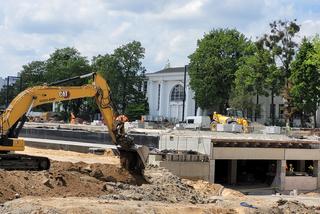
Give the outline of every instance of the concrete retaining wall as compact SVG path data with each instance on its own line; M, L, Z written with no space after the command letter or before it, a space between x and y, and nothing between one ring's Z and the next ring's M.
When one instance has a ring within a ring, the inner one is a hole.
M214 147L213 150L213 154L211 158L213 159L217 159L244 160L274 160L279 160L284 159L284 149L278 148L249 148L229 147Z
M111 141L111 137L107 134L109 133L97 132L93 132L82 130L77 130L57 129L35 128L23 128L21 131L19 136L22 137L39 138L46 139L61 140L78 141L90 143L101 143L112 144Z
M282 148L251 148L229 147L213 147L212 152L213 150L211 159L220 159L243 160L320 160L320 149L296 149L288 148L290 149Z
M43 142L44 143L32 141L25 141L25 145L31 147L43 149L63 150L67 151L71 151L83 153L89 153L89 147L74 145L55 144L50 144Z
M294 189L301 190L301 191L306 190L313 190L317 189L317 177L305 176L286 176L285 179L284 190L286 190L290 191Z
M160 164L161 167L164 167L171 171L174 174L180 177L189 179L194 180L202 179L203 180L209 181L209 163L207 162L183 162L165 161L161 161Z
M75 141L80 142L93 143L113 145L111 141L111 136L106 132L93 132L81 130L76 130L56 129L34 128L23 128L20 133L20 137L37 138L47 139L60 140ZM159 137L150 135L138 134L130 134L134 139L134 143L141 145L145 145L151 148L159 148Z
M97 144L81 142L68 141L54 140L50 139L30 138L23 138L25 142L25 145L31 147L44 149L63 150L68 151L72 151L84 153L88 153L96 151L108 149L114 149L118 148L115 145Z

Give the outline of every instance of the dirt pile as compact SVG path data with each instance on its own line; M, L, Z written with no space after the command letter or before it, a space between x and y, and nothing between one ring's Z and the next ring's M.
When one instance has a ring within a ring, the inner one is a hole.
M311 213L320 213L320 207L312 206L307 206L304 204L298 201L292 201L280 199L280 200L277 201L277 204L272 207L269 212L270 213L278 214L283 213Z
M126 184L107 182L105 185L105 189L110 193L107 195L101 196L101 198L106 199L132 200L153 201L160 201L173 203L180 202L188 202L200 204L207 203L212 203L216 202L201 191L198 191L192 186L179 177L174 175L166 169L152 166L149 166L145 171L145 176L149 184L144 184L140 186L135 186Z
M231 198L234 197L239 198L246 197L244 194L238 191L226 188L223 186L219 184L213 184L206 181L200 180L196 181L186 180L188 179L183 179L183 182L191 186L197 191L198 191L207 196L222 196Z
M82 197L89 196L94 196L94 197L106 194L106 191L104 187L105 182L115 181L132 184L140 184L143 182L143 178L134 177L127 171L116 166L117 165L99 164L76 163L52 161L52 168L48 171L10 171L0 170L0 202L2 202L25 196L52 196L63 197L78 196Z
M52 161L52 166L49 171L0 171L0 203L17 198L28 196L63 197L100 197L101 199L124 200L149 201L157 201L174 203L183 202L198 204L213 203L217 201L210 196L224 195L225 189L220 185L215 185L202 181L194 182L182 179L174 175L166 169L152 166L148 167L145 171L144 179L142 176L135 176L131 174L126 170L121 168L116 165L102 164L101 163L89 164L81 162L77 163Z
M299 195L303 196L316 197L320 197L320 189L316 189L318 190L310 191L312 192L300 193Z

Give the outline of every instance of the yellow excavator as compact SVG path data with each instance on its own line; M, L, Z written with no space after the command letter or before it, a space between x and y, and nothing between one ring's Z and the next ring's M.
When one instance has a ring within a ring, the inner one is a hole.
M105 79L99 73L91 73L85 75L74 77L56 82L49 85L37 86L26 89L14 98L10 104L0 116L0 129L1 133L0 144L0 168L10 170L45 170L50 168L50 162L48 158L44 157L32 156L14 153L14 151L23 151L25 146L24 140L17 137L19 133L28 117L28 115L32 108L44 104L82 98L89 97L94 97L105 122L113 142L119 149L121 165L129 170L141 173L145 166L148 157L149 151L148 147L142 146L139 147L133 143L133 139L125 133L124 126L124 117L118 116L110 97L110 89ZM72 81L91 77L93 78L92 83L79 86L62 86L62 84Z
M214 112L212 116L211 129L214 130L216 129L216 124L230 124L235 123L242 126L244 132L247 133L249 132L249 125L250 125L249 121L245 118L243 116L242 111L237 110L232 108L227 108L227 115L217 114L219 113Z

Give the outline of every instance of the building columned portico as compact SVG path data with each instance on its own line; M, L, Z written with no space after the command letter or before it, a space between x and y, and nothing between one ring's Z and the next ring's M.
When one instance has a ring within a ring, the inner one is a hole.
M189 88L189 77L187 73L185 73L185 67L178 67L176 68L169 68L153 73L146 74L148 79L147 88L147 96L148 98L150 115L154 117L163 117L170 120L177 121L182 121L183 117L195 115L195 107L196 109L194 98L193 100L194 95L193 91ZM185 100L184 99L184 93L186 93ZM186 75L186 78L183 77ZM183 81L186 79L186 82Z

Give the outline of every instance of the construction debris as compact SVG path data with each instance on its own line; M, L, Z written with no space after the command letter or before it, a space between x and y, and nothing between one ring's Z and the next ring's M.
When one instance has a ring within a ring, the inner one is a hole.
M145 176L149 182L146 184L142 184L141 186L137 186L126 184L107 182L104 189L111 190L109 194L99 197L104 199L129 200L156 201L160 201L172 203L183 202L187 202L200 204L207 203L213 203L217 200L209 199L206 195L195 189L190 185L185 182L179 177L174 175L166 169L152 166L149 166L145 171Z
M316 213L320 213L320 207L318 206L307 206L304 204L300 202L295 200L294 201L290 201L281 199L279 200L278 200L276 204L270 209L269 213L279 214L282 213L310 213L308 214Z
M150 166L145 171L145 177L147 181L142 176L132 175L127 171L116 166L117 165L99 164L73 163L67 162L53 161L51 169L47 171L34 172L30 171L0 171L0 202L4 202L18 197L31 196L50 196L69 197L73 196L80 197L99 197L105 199L156 201L160 201L174 203L178 202L205 203L213 203L215 200L210 199L208 194L203 193L194 188L191 184L174 175L166 169ZM218 192L213 194L220 194Z

